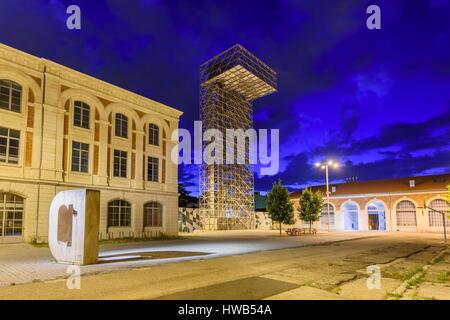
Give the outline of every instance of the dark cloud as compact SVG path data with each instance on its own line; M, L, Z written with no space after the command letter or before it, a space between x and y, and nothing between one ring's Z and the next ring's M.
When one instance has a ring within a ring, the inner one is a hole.
M329 154L331 158L337 159L344 164L340 169L333 172L333 180L340 180L356 176L361 180L365 180L417 175L427 173L441 173L450 171L450 110L438 116L418 123L401 123L383 126L379 134L366 138L352 141L346 145L341 145L335 141L331 141L326 145L317 147L309 151L284 158L288 164L287 169L274 176L266 176L256 180L257 190L268 190L274 180L280 179L293 190L296 185L305 185L319 183L323 183L323 173L318 171L312 164L318 154ZM369 152L378 152L381 157L372 161L368 156L364 161L356 162L349 160L352 156L364 154ZM384 148L395 148L395 151L384 150ZM345 127L345 120L341 125Z
M358 176L362 179L387 177L399 174L418 174L442 169L445 165L445 153L449 146L450 62L449 1L421 0L376 1L382 11L382 30L370 31L365 27L367 6L373 2L368 0L330 1L196 1L178 0L170 1L148 0L126 1L100 0L1 0L0 8L0 42L55 61L182 110L184 114L179 126L192 130L194 120L198 119L199 65L235 43L241 43L278 72L279 92L255 102L255 128L280 128L283 172L276 176L256 178L258 190L270 188L273 179L279 177L291 185L321 181L322 174L309 166L317 159L335 157L348 164L336 176ZM65 8L72 3L80 5L82 13L82 31L69 31L65 26ZM179 178L193 190L197 188L198 166L180 166ZM437 159L428 159L436 154Z

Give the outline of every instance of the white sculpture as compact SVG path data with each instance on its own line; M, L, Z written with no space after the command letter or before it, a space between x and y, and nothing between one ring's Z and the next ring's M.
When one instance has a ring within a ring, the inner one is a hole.
M81 265L97 263L98 255L99 206L100 192L94 190L81 189L77 190L60 191L54 198L50 206L49 223L49 234L48 238L50 250L57 262Z

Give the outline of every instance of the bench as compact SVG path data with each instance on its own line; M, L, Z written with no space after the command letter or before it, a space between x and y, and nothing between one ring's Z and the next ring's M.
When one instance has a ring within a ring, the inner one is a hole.
M317 233L317 229L315 228L311 228L311 230L308 228L289 228L285 230L286 234L290 236L298 236L302 234L313 234L313 235Z

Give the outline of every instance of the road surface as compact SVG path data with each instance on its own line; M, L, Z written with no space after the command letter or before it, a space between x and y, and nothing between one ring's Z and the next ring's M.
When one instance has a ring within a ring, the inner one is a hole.
M146 266L138 266L132 269L96 274L88 274L81 277L81 289L68 289L66 279L61 279L10 286L0 287L0 299L346 299L427 298L450 299L450 280L445 276L450 275L450 257L443 249L442 241L438 236L419 234L401 234L387 233L381 235L327 243L218 257L211 259L197 259L175 263ZM376 288L368 288L367 281L368 277L367 270L368 266L378 266L381 272L380 286ZM423 266L430 265L434 273L424 275L404 292L396 293L399 286L421 272Z

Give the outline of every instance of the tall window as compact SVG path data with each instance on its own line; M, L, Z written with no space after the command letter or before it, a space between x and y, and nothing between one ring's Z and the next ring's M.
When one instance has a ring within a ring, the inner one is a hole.
M89 129L90 125L89 123L90 117L90 106L87 104L83 102L79 101L75 101L74 104L74 126Z
M159 128L157 125L153 124L149 124L149 144L157 146L159 145Z
M18 163L19 155L20 131L6 128L0 126L0 162L7 163L16 164Z
M148 168L147 177L148 181L157 182L158 182L159 178L159 159L154 157L148 157Z
M416 208L413 202L407 200L403 200L398 203L396 208L397 224L399 226L415 226L417 225L416 218Z
M126 178L127 176L127 152L125 151L118 150L114 150L114 170L113 175L116 177L121 177Z
M124 200L115 200L108 203L108 227L131 227L131 205L128 201Z
M431 201L429 207L435 210L440 211L438 212L432 210L428 210L429 212L429 226L432 227L443 227L443 218L441 212L444 212L446 217L445 219L447 228L448 227L450 227L450 218L448 217L450 214L450 203L443 199L436 199Z
M24 213L24 199L20 196L9 193L0 193L0 237L5 236L21 236L22 232Z
M149 202L144 205L144 227L161 227L162 225L162 205L157 202Z
M88 173L89 153L89 144L75 141L73 141L72 144L72 163L71 170L75 172L79 172Z
M21 97L22 87L18 83L8 80L0 80L0 108L16 112L21 112Z
M119 137L126 138L128 138L128 117L123 114L119 113L118 112L115 116L115 135Z
M329 209L329 213L330 227L334 227L334 207L330 204L325 203L322 208L321 220L321 224L325 226L329 225L328 224L328 207Z

